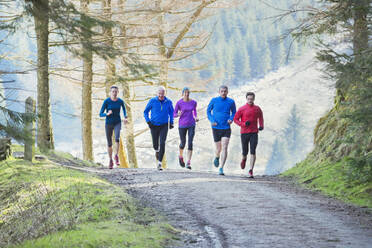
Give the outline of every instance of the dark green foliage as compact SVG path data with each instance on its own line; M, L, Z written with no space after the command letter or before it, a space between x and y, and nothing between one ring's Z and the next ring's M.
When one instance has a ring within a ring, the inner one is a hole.
M7 136L17 140L17 141L22 142L23 142L31 138L29 133L24 130L24 124L35 119L35 116L10 110L11 109L5 108L7 107L0 106L0 118L1 116L0 125L0 136Z
M371 153L365 156L360 156L355 158L351 157L346 157L345 162L346 166L345 171L346 178L351 182L349 183L363 183L372 182L372 155Z

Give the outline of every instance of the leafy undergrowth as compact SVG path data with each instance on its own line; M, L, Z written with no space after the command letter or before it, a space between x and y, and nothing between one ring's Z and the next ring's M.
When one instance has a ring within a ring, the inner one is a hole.
M90 174L57 166L48 160L39 161L34 163L12 158L0 163L0 247L8 246L13 247L164 247L175 238L175 230L152 210L140 207L135 201L120 188Z

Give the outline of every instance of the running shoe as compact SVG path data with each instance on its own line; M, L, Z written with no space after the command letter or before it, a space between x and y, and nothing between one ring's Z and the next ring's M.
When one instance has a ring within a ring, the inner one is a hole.
M113 169L113 160L111 158L109 164L109 169Z
M164 170L163 169L161 164L158 164L157 169L160 171Z
M249 178L254 178L253 174L253 170L251 168L249 171Z
M219 157L216 157L214 160L214 166L217 167L219 166Z
M190 163L191 162L187 162L186 168L190 170L192 169Z
M222 166L219 170L219 175L225 175L223 171L223 170Z
M119 166L120 164L119 158L118 155L115 155L114 157L116 165Z
M185 163L183 159L184 158L179 156L179 163L181 167L185 167Z
M242 159L241 164L240 162L241 169L245 169L246 164L246 160Z

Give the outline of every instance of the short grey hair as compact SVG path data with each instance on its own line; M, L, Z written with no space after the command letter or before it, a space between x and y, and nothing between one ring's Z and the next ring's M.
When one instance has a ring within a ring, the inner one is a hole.
M219 87L219 92L221 89L225 89L228 90L228 87L226 85L222 85Z
M158 88L158 92L161 91L166 91L165 87L163 86L159 86Z

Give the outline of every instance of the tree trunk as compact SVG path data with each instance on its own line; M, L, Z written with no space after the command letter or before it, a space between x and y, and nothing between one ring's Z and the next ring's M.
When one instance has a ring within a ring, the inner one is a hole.
M367 18L369 5L371 1L369 0L358 0L354 2L353 15L354 22L353 31L353 50L357 60L360 56L360 53L364 50L368 49L368 23Z
M123 87L123 98L126 104L126 108L128 119L128 123L125 127L127 153L128 153L129 164L134 168L138 168L138 164L136 154L134 134L134 127L133 123L134 123L131 103L130 102L130 97L131 95L129 83L127 80L122 83ZM127 49L128 43L126 38L122 38L121 39L120 43L123 53L125 54ZM124 77L126 77L129 75L127 66L123 57L121 61L122 62ZM125 25L120 25L120 36L125 37L126 35L126 29ZM121 5L121 9L123 9L124 1L119 0L119 4Z
M157 21L158 21L159 26L158 37L158 48L160 60L160 64L159 79L158 84L167 88L168 84L167 85L168 73L168 68L167 51L164 38L164 32L163 28L164 22L164 14L161 8L161 0L157 0L155 4L157 9L160 13ZM165 153L162 162L162 166L164 169L167 168L167 162L166 155Z
M116 70L113 58L107 58L105 61L105 67L106 79L105 86L106 96L110 96L110 88L115 82L115 76ZM106 20L111 20L112 16L111 5L111 0L102 0L103 15ZM105 41L107 45L112 47L114 45L113 38L112 27L105 27L103 28L103 32L105 39Z
M169 62L168 62L166 57L162 56L161 57L161 62L159 76L159 85L164 86L166 89L168 85L168 66Z
M35 154L35 123L33 118L26 121L25 126L25 130L28 135L29 135L29 139L26 140L24 144L24 159L32 162L33 159ZM29 116L34 116L36 108L34 99L30 97L28 97L25 102L25 113Z
M109 97L110 95L110 87L115 84L116 66L115 68L114 59L108 57L105 61L105 69L106 77L105 88L106 96ZM129 165L125 149L123 145L123 140L120 136L119 147L119 158L121 167L125 168L129 168ZM112 9L111 0L102 0L103 15L105 19L110 21L112 16ZM114 44L113 32L111 27L104 27L103 32L105 39L106 44L109 46L113 46ZM119 5L122 5L122 1L119 0Z
M82 92L82 111L81 116L82 136L83 156L84 160L88 160L93 161L93 149L92 126L92 85L93 73L92 69L93 63L93 55L91 50L85 48L84 43L82 47L84 56L83 59L83 69ZM88 6L89 0L81 0L80 2L82 13L88 13L89 9ZM88 34L86 38L87 39L91 38Z
M128 119L128 125L127 123L125 127L126 133L125 131L126 137L126 145L128 154L129 164L134 168L138 168L138 164L136 154L135 144L134 133L133 116L132 111L132 107L130 103L130 89L128 83L129 82L124 82L123 85L123 97L126 104L126 108Z
M48 42L49 31L48 29L49 21L49 9L47 0L33 0L33 12L35 24L35 29L37 41L37 111L39 117L37 123L37 143L41 151L45 152L50 149L54 149L54 144L52 128L50 106L49 80Z

